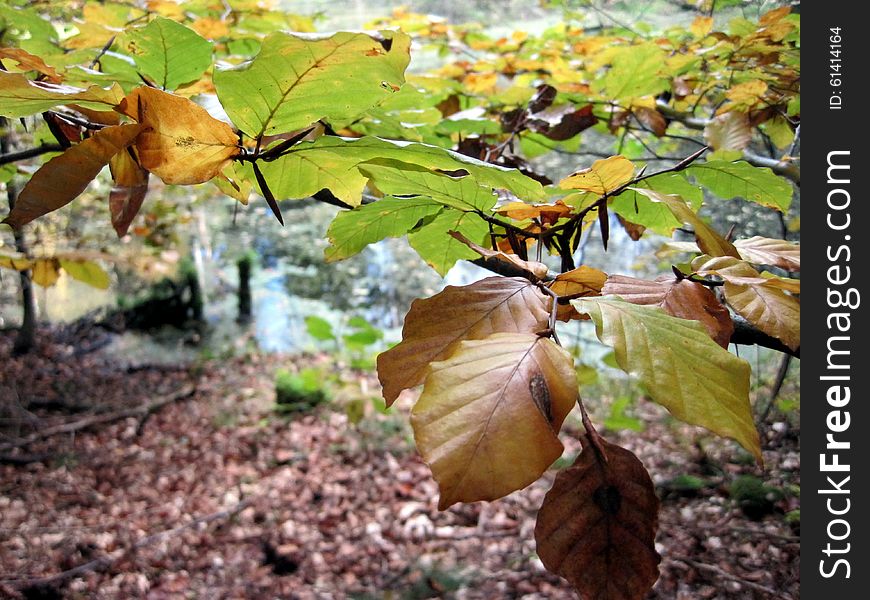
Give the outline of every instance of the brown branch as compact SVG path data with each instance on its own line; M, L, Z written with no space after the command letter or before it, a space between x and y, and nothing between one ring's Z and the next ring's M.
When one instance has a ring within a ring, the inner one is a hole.
M15 152L12 152L0 155L0 165L3 165L31 158L52 152L61 152L65 149L59 144L53 143L44 143L38 146Z
M695 560L685 556L673 556L669 562L677 566L681 563L687 566L692 567L700 571L706 571L724 579L730 580L753 590L764 593L778 600L792 600L792 596L781 590L775 590L769 587L753 582L724 570L720 567Z
M249 498L241 501L231 508L204 515L177 527L146 536L129 547L119 549L109 554L99 557L88 562L54 575L40 578L13 580L4 582L13 586L18 589L48 588L52 587L89 572L107 569L127 555L141 548L163 540L200 525L231 517L237 514L251 503L251 499Z
M742 158L754 166L770 168L775 173L792 181L799 186L800 182L800 169L791 162L762 156L745 149ZM657 106L658 110L668 118L679 122L691 129L702 130L709 124L710 120L677 111L663 101L658 101Z
M94 415L78 420L37 431L24 438L0 444L0 453L10 450L27 446L37 441L65 433L72 433L98 425L104 424L131 417L137 417L144 418L166 405L192 396L196 390L195 385L187 385L174 392L138 406L110 413Z
M793 350L787 346L780 340L761 331L739 316L733 319L735 328L730 341L731 343L741 345L756 345L779 351L794 357L800 358L800 348Z

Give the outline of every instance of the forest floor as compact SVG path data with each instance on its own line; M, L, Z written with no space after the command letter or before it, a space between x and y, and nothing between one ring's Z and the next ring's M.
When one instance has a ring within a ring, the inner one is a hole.
M414 395L407 392L386 415L375 405L380 389L373 373L350 370L327 356L287 357L256 355L174 367L125 364L78 337L74 342L46 330L35 353L10 359L11 334L0 336L0 598L349 598L360 599L476 598L574 599L565 581L546 572L536 556L533 534L535 514L557 471L551 468L539 482L500 501L437 509L437 485L413 448L406 417ZM633 409L646 425L644 431L602 429L605 436L635 452L652 474L662 501L657 548L662 555L661 574L650 599L799 599L799 426L775 410L763 432L765 466L763 471L732 443L677 424L647 402ZM294 416L274 412L276 369L321 368L333 399L311 411ZM565 466L580 449L576 439L582 427L572 415L562 432L567 454L556 466ZM592 412L607 416L606 403Z

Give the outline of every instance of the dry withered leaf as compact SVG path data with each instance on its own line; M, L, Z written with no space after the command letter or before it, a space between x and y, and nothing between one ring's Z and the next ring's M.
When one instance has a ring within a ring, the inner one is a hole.
M449 286L431 298L415 300L405 318L402 342L378 356L377 363L378 375L387 405L391 405L402 391L423 383L430 362L446 359L451 353L456 344L462 340L482 339L495 332L535 332L547 328L550 298L528 280L520 278L490 277L466 286Z
M14 209L4 221L13 227L17 228L39 217L64 206L80 195L111 158L129 146L140 133L142 126L134 124L107 127L97 132L91 137L73 146L60 155L53 158L39 169L21 191Z
M547 338L531 333L495 333L483 339L462 341L446 360L432 363L422 394L412 411L411 420L418 449L431 468L440 490L439 509L444 509L455 503L497 499L532 483L562 454L563 447L557 435L563 421L576 402L577 388L573 357Z
M657 579L660 559L654 545L658 519L659 501L649 474L634 454L621 447L602 440L606 455L606 463L592 445L587 444L573 465L559 473L546 496L538 515L535 532L538 554L547 569L564 577L572 584L583 600L642 600Z

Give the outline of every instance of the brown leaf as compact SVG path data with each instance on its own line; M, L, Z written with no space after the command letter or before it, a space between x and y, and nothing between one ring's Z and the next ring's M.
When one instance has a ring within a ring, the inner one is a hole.
M678 281L674 276L664 276L656 281L645 280L619 275L610 275L602 290L602 294L619 296L624 300L633 304L658 306L672 316L685 319L699 321L713 340L722 347L727 349L734 330L733 322L727 309L719 302L714 294L703 285L685 279Z
M662 113L655 109L647 107L636 107L633 111L638 120L657 137L662 137L666 132L668 125L667 121Z
M119 238L125 236L130 224L138 213L141 207L148 190L149 173L138 164L128 150L117 154L111 159L109 165L115 184L110 192L109 199L109 205L112 224Z
M628 450L602 440L606 454L606 462L601 459L591 444L587 444L573 465L558 474L540 509L535 529L537 553L547 569L564 577L572 584L583 600L642 600L658 578L658 565L661 559L655 548L659 502L649 475L637 457Z
M557 89L549 84L542 84L537 87L535 95L530 100L528 104L528 109L529 113L537 113L550 107L553 103L557 94Z
M555 141L563 141L571 138L596 124L598 120L593 113L593 108L591 104L578 109L569 104L551 106L527 116L527 124L529 129Z
M0 48L0 59L5 58L15 61L22 71L35 71L46 77L48 82L59 83L62 79L55 69L44 62L43 59L19 48Z
M490 260L509 265L526 273L536 280L540 280L546 278L548 271L548 267L544 264L539 262L522 260L516 254L490 250L479 245L469 240L459 232L455 231L449 231L450 235L476 252L486 260Z
M31 277L33 282L43 287L50 287L54 285L59 278L59 274L60 266L59 261L55 258L41 258L33 261L31 273Z
M618 220L629 237L634 241L638 241L643 235L647 228L644 226L629 222L620 215L617 215Z
M751 130L748 114L740 112L732 111L714 117L706 126L704 130L704 137L706 141L714 150L741 151L747 147L751 140Z
M447 359L432 363L421 397L413 409L411 419L417 446L423 458L430 466L440 489L439 509L444 509L455 503L497 499L533 483L563 453L563 447L557 436L563 421L576 403L577 388L573 357L550 340L532 333L495 333L483 339L462 341Z
M491 277L466 286L449 286L431 298L415 300L405 318L402 342L378 356L377 369L386 403L390 407L402 390L422 384L431 362L448 358L459 341L484 338L496 332L535 332L545 329L548 323L550 299L526 279L518 278Z
M21 192L13 210L4 221L16 229L39 217L64 206L80 195L111 158L129 146L140 132L143 126L134 124L108 127L97 132L91 137L71 147L62 154L51 159L36 172Z
M169 184L194 184L208 181L219 174L240 151L237 137L230 126L211 117L204 108L187 99L152 88L143 86L134 89L121 104L120 111L141 123L145 128L136 142L140 164Z

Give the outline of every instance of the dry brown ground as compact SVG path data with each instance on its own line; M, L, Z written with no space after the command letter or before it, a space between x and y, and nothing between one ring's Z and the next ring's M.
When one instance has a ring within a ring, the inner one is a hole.
M534 515L556 472L548 472L539 482L502 500L437 511L437 486L407 440L407 402L385 417L371 407L359 427L350 426L342 405L350 398L378 395L375 377L343 370L332 405L290 420L270 412L275 368L311 362L335 371L327 356L291 359L272 356L207 362L194 369L125 369L99 351L75 356L74 347L50 340L27 358L9 359L10 338L0 337L3 368L0 377L0 446L50 426L143 404L194 383L195 394L164 406L145 419L133 416L86 430L54 436L0 455L26 464L0 464L0 596L39 598L468 598L575 598L561 579L547 573L534 555ZM738 473L753 473L780 488L799 484L798 430L782 424L766 433L765 473L743 460L733 445L674 424L655 409L641 410L651 421L643 433L623 431L605 435L634 451L651 472L663 500L657 546L663 557L661 577L649 599L798 599L799 536L785 521L782 514L799 506L792 495L777 500L773 513L753 522L728 498L728 485ZM710 484L697 492L675 490L672 481L679 475L701 476ZM564 431L569 453L579 450L571 438L581 427L572 420Z

